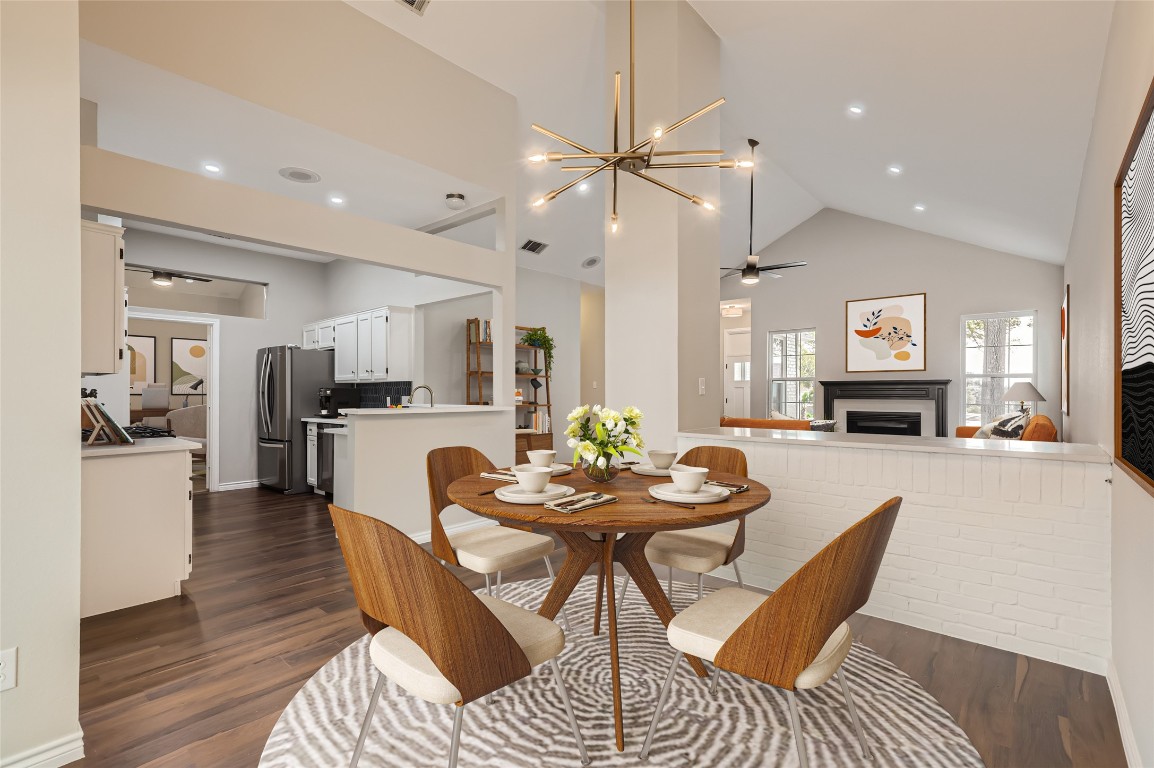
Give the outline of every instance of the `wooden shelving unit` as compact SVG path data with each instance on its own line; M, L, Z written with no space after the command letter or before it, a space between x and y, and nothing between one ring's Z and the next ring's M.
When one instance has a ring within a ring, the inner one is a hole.
M516 436L517 463L523 463L527 460L524 454L526 450L552 449L551 370L545 361L544 349L530 345L516 344L514 361L523 360L533 369L542 369L542 374L514 373L515 380L526 383L522 389L524 397L523 402L517 405L517 423L521 424L528 417L528 423L532 423L532 415L537 415L537 431L533 433L518 432ZM466 404L483 405L492 403L492 387L489 381L493 375L492 342L483 340L483 327L481 319L474 318L466 320ZM518 336L534 328L525 326L515 326ZM534 379L543 380L543 387L533 388L529 382Z

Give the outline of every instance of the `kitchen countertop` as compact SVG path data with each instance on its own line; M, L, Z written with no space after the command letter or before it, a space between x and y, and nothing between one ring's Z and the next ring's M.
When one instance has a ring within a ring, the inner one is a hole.
M302 422L309 423L332 424L345 425L349 424L347 418L333 417L323 417L315 416L313 417L306 417L301 419Z
M340 409L342 414L355 417L372 416L434 415L442 414L463 413L507 412L515 410L513 406L492 406L445 404L432 407L425 405L416 405L403 408L362 408Z
M177 451L185 451L203 448L200 444L173 437L143 438L130 445L124 444L107 444L81 445L81 458L88 458L155 453Z

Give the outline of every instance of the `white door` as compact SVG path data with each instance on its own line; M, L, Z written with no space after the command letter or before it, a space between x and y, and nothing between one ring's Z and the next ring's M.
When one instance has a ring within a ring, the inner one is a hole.
M357 316L350 316L335 320L334 337L335 341L334 364L334 380L338 382L357 382Z
M371 380L376 381L384 381L388 379L388 368L389 334L388 329L389 313L387 309L371 311L370 326L371 335L370 346L370 358Z
M749 327L725 330L723 341L725 395L724 412L726 416L738 418L748 418L750 411L751 365L751 337Z

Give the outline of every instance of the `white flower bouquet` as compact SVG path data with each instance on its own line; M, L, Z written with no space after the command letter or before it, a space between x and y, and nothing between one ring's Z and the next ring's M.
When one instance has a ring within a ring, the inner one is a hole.
M617 474L618 468L612 465L613 457L622 458L626 452L641 455L644 442L639 431L643 413L631 405L619 412L597 405L582 405L571 412L567 418L570 423L565 433L568 438L567 446L574 449L573 462L575 466L581 460L586 475L596 481L609 481Z

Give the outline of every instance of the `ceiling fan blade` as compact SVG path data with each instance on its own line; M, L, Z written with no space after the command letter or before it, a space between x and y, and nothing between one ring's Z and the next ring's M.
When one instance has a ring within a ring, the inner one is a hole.
M808 265L808 263L804 261L797 261L793 262L790 262L773 265L759 267L758 269L763 272L773 270L798 267L803 267Z
M740 273L740 268L722 268L720 269L725 270L725 274L721 275L721 279Z
M176 278L194 281L207 283L212 281L212 279L191 275L177 274L172 275Z

